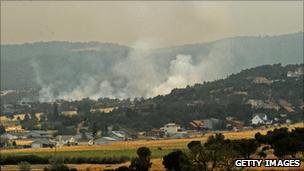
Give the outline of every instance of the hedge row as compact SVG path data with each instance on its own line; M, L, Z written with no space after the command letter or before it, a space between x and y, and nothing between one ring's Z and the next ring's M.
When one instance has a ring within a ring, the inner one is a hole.
M64 159L64 163L67 164L81 164L85 163L90 164L119 164L130 160L130 158L125 156L121 156L123 157L106 157L102 158L96 157L65 157ZM32 155L26 155L22 156L1 156L0 159L0 165L8 165L10 164L15 165L21 162L25 162L25 161L31 164L49 164L49 160L53 157L49 156L42 157L33 155Z

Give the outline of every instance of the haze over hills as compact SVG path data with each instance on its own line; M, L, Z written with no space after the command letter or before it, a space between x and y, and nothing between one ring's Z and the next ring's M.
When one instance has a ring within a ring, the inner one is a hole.
M142 50L116 44L94 42L82 43L60 42L44 42L30 43L19 45L1 45L1 89L11 89L40 88L40 101L48 101L56 99L79 99L87 97L95 99L102 97L126 98L131 97L149 97L169 93L172 89L203 82L222 78L230 74L238 72L243 69L266 64L282 63L284 65L298 63L303 63L303 32L277 36L255 37L241 37L229 38L207 43L192 44L160 49Z

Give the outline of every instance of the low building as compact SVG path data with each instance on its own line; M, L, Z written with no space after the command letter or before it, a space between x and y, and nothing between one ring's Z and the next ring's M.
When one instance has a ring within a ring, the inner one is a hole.
M55 144L47 139L35 139L31 144L31 148L39 148L54 147L55 145Z
M173 123L167 123L169 124L165 124L164 127L160 128L164 133L166 136L171 136L179 132L180 130L181 132L181 128L180 125Z
M94 145L94 140L92 139L79 139L81 140L77 140L77 145Z
M164 131L160 129L153 128L151 131L147 131L145 135L149 137L159 138L164 137Z
M231 129L235 131L238 131L243 129L245 124L244 123L244 122L237 120L233 117L226 117L226 123L227 123L226 127Z
M121 131L111 131L109 135L110 137L120 141L127 140L128 138L125 132Z
M79 133L74 136L75 139L79 141L79 140L83 139L88 140L93 139L93 137L92 133L88 132L81 132L83 133Z
M298 68L293 71L288 71L287 73L287 77L291 78L296 77L300 77L298 76L304 75L304 68L302 67L300 67Z
M258 84L264 84L268 85L272 84L272 81L269 80L265 77L256 77L253 81L253 83Z
M107 144L108 144L118 141L117 139L110 137L103 137L96 139L94 142L94 144L98 145Z
M27 137L30 138L47 138L47 139L52 137L53 132L49 131L37 130L31 130L31 131L27 133Z
M203 120L192 120L190 123L190 127L196 130L203 130L204 126L204 124Z
M77 144L77 140L75 139L73 135L59 135L57 136L56 137L56 145L59 146L63 146L68 145L66 146L75 145Z
M268 121L267 115L265 114L255 114L251 120L251 124L253 125L266 124Z
M204 129L213 130L218 128L221 122L219 119L214 118L210 118L208 119L204 119L203 121L204 127L203 125Z

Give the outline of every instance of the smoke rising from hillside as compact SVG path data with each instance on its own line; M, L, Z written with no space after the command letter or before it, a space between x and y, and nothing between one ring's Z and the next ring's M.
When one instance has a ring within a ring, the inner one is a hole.
M211 80L223 75L221 69L223 64L222 57L227 57L227 55L219 54L220 49L216 48L216 52L211 51L209 55L200 57L194 61L193 57L188 54L180 54L168 58L156 57L151 56L150 50L137 50L133 49L128 52L126 56L121 56L117 58L113 58L109 56L99 56L88 51L83 55L75 54L75 50L72 51L70 56L44 56L32 61L36 82L41 86L40 97L40 101L53 101L54 99L77 100L88 97L93 99L97 99L101 97L120 98L151 97L163 94L168 94L172 89L185 87L196 83L200 83L206 80Z
M149 50L145 44L139 43L132 48L110 44L66 44L64 48L58 50L56 42L53 46L44 45L50 52L35 54L31 61L31 66L33 69L33 76L35 83L41 88L40 93L40 101L52 101L56 99L77 100L88 97L93 99L97 99L101 97L122 98L149 97L170 93L172 89L185 87L188 85L224 78L230 74L239 72L243 69L249 68L261 65L280 63L284 64L297 63L302 63L303 52L302 45L303 34L300 33L289 36L266 38L243 38L227 39L207 44L202 44L188 45L163 49L159 49ZM31 50L28 54L32 54Z

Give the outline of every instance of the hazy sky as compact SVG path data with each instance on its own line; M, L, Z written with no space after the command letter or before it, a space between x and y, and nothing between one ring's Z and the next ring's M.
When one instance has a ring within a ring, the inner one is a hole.
M67 41L90 41L113 42L133 46L162 47L190 43L202 42L239 35L275 35L303 31L303 2L299 1L287 2L277 2L273 1L267 2L241 2L237 1L231 2L183 2L179 1L171 2L131 2L99 2L93 1L87 2L81 1L47 2L6 2L1 2L1 39L2 43L21 43L25 42L58 40Z

